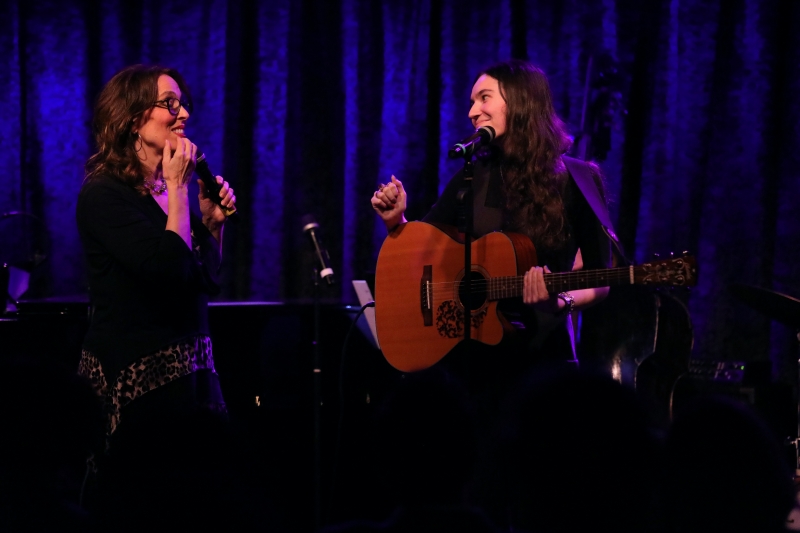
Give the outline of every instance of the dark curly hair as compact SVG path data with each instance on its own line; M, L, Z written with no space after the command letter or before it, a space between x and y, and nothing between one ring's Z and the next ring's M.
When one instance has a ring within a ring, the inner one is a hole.
M108 177L120 180L144 194L145 168L137 155L137 137L134 133L134 128L141 119L146 119L149 112L158 97L158 80L161 75L171 76L177 83L184 97L191 103L191 96L184 79L176 70L156 65L145 65L137 64L125 68L113 76L103 88L97 100L94 111L93 130L98 151L89 158L85 165L85 181Z
M502 167L506 200L505 213L508 229L526 234L538 245L557 249L563 245L566 238L564 230L565 220L562 193L568 175L560 157L570 149L572 142L564 124L555 112L549 83L543 71L527 62L518 60L511 60L493 65L481 72L476 79L485 74L497 80L500 93L506 103L506 131L500 142L503 150Z

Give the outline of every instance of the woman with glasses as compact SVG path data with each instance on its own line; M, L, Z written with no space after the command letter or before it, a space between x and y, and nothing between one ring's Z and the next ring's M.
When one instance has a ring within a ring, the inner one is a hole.
M190 475L186 465L205 463L211 455L207 448L227 415L214 365L207 315L208 297L219 292L218 276L225 213L210 197L202 181L198 179L200 219L191 213L188 186L195 167L197 148L187 137L192 100L183 77L175 70L156 66L134 65L120 71L103 87L94 109L94 132L98 151L87 160L85 179L78 198L76 219L88 266L92 315L78 371L90 380L105 403L107 422L105 446L93 458L99 510L115 518L114 529L122 527L118 512L134 502L137 510L152 518L160 495L166 497L173 483ZM235 201L234 191L219 175L221 205L232 206ZM168 499L177 511L183 491L173 491ZM144 513L145 501L156 506Z

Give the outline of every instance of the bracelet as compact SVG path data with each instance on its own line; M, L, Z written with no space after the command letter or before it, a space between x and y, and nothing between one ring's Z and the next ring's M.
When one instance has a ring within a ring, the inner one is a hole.
M568 292L562 292L557 295L557 297L565 302L565 307L560 310L557 314L561 315L565 314L570 315L574 310L575 305L574 301L574 297Z

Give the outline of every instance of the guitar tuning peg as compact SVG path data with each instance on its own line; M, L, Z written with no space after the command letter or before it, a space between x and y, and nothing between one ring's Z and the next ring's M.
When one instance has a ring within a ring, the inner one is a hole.
M685 249L682 253L682 256L685 257L689 256L689 252L686 250Z
M658 260L660 258L660 254L658 253L653 253L653 259Z
M670 258L674 258L674 254L675 256L674 252L670 252Z

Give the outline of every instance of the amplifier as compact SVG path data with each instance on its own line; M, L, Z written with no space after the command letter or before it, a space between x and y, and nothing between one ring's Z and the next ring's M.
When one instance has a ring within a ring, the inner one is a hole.
M769 383L771 376L771 361L725 361L690 358L688 364L688 373L686 377L720 383L729 383L745 385L753 385Z

